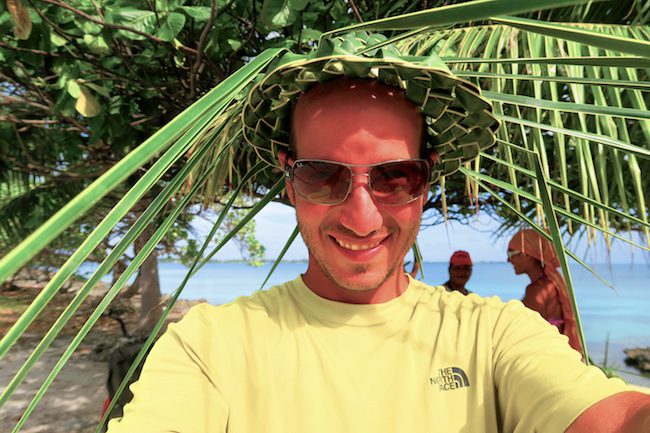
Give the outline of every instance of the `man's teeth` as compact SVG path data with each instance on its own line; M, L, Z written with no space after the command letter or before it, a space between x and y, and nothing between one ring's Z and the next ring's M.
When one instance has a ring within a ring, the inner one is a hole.
M381 243L381 240L376 242L372 244L351 244L347 243L335 238L336 241L341 247L355 251L362 250L366 250L371 249L377 246Z

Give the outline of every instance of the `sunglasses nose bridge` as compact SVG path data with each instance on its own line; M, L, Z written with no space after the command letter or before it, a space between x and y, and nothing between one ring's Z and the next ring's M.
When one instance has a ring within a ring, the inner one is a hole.
M355 173L354 170L350 170L350 175L348 187L346 195L343 201L349 200L350 195L352 195L357 188L367 189L368 194L373 198L372 189L370 183L370 174L367 172ZM355 177L360 178L364 177L368 180L364 181L360 179L355 181Z

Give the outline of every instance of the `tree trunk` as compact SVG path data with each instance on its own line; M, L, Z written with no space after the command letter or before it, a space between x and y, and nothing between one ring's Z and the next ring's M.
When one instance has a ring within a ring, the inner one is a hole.
M161 296L157 254L155 249L144 262L140 268L137 283L141 296L140 318L139 319L138 331L142 333L149 333L162 314ZM134 243L134 247L136 254L141 250L156 230L150 226L142 233Z

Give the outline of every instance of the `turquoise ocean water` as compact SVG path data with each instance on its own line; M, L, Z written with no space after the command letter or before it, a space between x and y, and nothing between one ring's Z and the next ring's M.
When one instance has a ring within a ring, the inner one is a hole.
M606 264L592 266L600 276L609 281L616 287L616 291L606 286L582 267L574 265L571 270L590 355L598 363L604 362L605 342L609 335L609 349L608 364L620 370L635 371L623 363L624 356L623 349L635 347L650 347L650 265L642 264ZM248 295L259 289L271 267L270 263L258 268L252 267L240 262L216 262L206 264L188 283L180 297L184 299L204 299L215 305L226 303L240 296ZM476 263L468 288L481 296L498 296L503 300L520 299L529 280L527 276L515 276L509 263ZM161 288L164 293L171 293L179 286L188 270L182 264L161 261L160 268ZM293 278L306 270L307 262L291 262L281 264L265 286L266 288ZM446 263L424 263L424 282L434 285L445 282L448 276ZM626 373L621 373L628 381L650 387L650 379Z

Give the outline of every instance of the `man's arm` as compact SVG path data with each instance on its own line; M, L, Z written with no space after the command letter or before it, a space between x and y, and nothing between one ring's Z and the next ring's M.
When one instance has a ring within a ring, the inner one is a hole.
M225 433L228 420L228 406L220 390L221 378L211 369L211 365L218 365L226 375L232 372L229 363L215 352L217 338L204 318L210 314L205 303L192 308L180 322L171 324L166 332L157 342L148 356L139 379L131 388L134 395L133 400L124 407L124 417L111 420L108 426L108 433L161 433L165 432L192 433L206 432L215 433Z
M566 431L566 433L650 433L650 396L639 392L623 392L606 398L593 405L579 415Z

